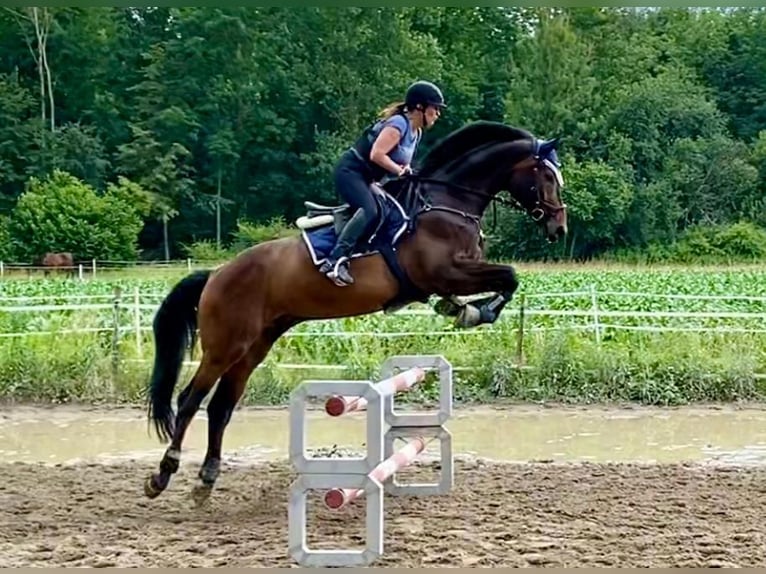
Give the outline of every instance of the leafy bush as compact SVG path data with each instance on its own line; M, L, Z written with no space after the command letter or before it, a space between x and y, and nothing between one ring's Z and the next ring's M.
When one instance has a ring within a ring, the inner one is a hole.
M185 254L192 259L200 261L223 261L231 258L241 251L259 243L279 238L292 236L298 233L296 228L288 225L282 217L275 217L265 224L258 224L243 220L238 220L236 230L232 234L232 239L228 248L222 246L219 250L214 240L200 240L188 245L182 245Z
M232 253L224 247L218 248L214 240L200 240L188 245L182 245L183 251L187 257L197 261L223 261L231 257Z
M148 205L143 191L139 186L121 178L117 185L110 185L104 195L98 195L94 189L66 172L57 170L43 180L34 177L29 180L25 192L20 196L12 214L9 230L17 259L37 261L48 251L70 251L76 259L92 259L135 260L138 254L137 238L143 224L142 218Z
M270 240L297 235L300 231L294 226L288 225L282 217L274 217L266 224L256 224L243 220L238 220L237 225L237 229L233 234L233 239L231 245L231 249L238 252L259 243Z
M730 226L725 226L715 230L712 239L713 244L726 256L739 259L761 259L766 258L766 230L748 222L740 222Z
M676 262L725 261L759 260L766 258L766 231L749 222L742 222L731 225L711 226L700 226L689 229L670 251L671 258Z
M663 262L689 264L766 261L766 230L750 222L739 222L731 225L697 226L690 228L683 233L677 242L667 245L659 243L652 243L642 250L629 249L616 251L613 255L604 256L603 259L637 263L659 263Z

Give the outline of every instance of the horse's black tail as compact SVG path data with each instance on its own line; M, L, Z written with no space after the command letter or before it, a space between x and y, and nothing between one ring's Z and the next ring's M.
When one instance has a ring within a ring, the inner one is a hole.
M193 351L196 340L197 316L197 307L204 287L210 276L210 269L192 272L176 284L160 305L153 322L155 353L154 364L148 389L149 397L148 416L153 423L159 439L166 441L173 435L174 419L172 404L172 396L183 361L185 350L187 346Z

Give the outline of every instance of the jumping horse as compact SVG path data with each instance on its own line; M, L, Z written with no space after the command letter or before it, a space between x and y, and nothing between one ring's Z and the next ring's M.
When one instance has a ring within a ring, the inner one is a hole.
M313 251L305 236L282 238L253 245L217 269L192 272L177 283L162 302L153 321L155 356L149 387L148 417L161 441L171 440L159 464L159 472L151 474L144 483L145 494L153 499L168 487L172 475L178 471L183 440L188 426L215 383L219 383L208 405L208 446L192 495L199 505L207 499L219 475L224 432L251 374L282 334L304 321L363 315L379 311L391 312L416 301L427 302L430 295L441 297L434 307L438 313L455 318L456 325L465 328L494 322L519 286L513 267L485 262L481 219L488 205L505 189L511 194L510 205L524 211L541 226L552 243L567 233L566 207L561 199L562 178L556 151L558 139L540 140L527 132L501 123L480 121L465 125L441 140L427 153L416 173L374 185L381 207L394 204L405 214L406 230L393 241L382 241L365 251L359 247L350 265L356 283L341 288L319 273ZM311 222L330 230L349 214L346 206L322 206L306 201L309 216L300 226L304 235L312 231ZM173 414L172 397L187 346L193 349L198 335L202 354L198 368L177 399L178 414ZM459 297L486 293L491 295L465 303Z

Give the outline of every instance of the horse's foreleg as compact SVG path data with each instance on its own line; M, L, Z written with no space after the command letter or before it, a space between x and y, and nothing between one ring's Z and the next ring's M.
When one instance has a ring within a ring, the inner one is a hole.
M465 306L466 303L457 298L454 294L443 298L442 298L434 304L434 311L439 314L450 317L456 317Z
M456 317L456 325L460 327L472 327L485 323L494 323L502 310L512 298L518 287L518 283L514 269L510 266L487 263L482 261L456 259L451 267L445 267L439 281L439 291L451 294L440 302L441 307L437 308L437 312ZM494 290L493 295L468 303L461 303L455 296L477 294Z

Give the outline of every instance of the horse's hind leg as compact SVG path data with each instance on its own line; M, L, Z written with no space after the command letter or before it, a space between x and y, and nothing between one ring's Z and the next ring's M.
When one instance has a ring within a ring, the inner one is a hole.
M265 353L259 354L251 350L247 355L229 369L222 377L220 382L207 407L208 419L208 445L205 458L198 474L200 481L193 491L192 495L197 505L202 504L208 497L220 472L222 446L224 431L230 420L234 409L244 392L250 375Z
M172 475L178 471L182 445L187 428L198 410L202 402L218 379L224 367L219 363L210 360L203 355L201 363L190 383L179 396L178 400L179 406L174 428L173 437L160 462L159 472L150 476L145 484L145 492L150 498L154 498L167 488Z
M197 505L204 503L209 496L220 473L223 440L225 429L231 418L234 409L246 389L247 383L252 372L268 353L276 340L277 333L268 333L259 337L244 356L223 375L220 382L207 407L208 417L208 445L205 458L198 474L200 481L195 487L192 494ZM279 334L285 330L280 327Z

